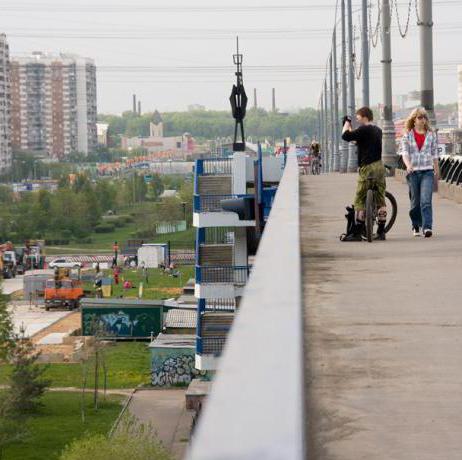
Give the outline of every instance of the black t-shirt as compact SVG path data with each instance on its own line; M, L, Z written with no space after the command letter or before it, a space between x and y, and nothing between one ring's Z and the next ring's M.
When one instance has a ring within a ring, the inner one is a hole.
M347 131L342 135L342 139L348 142L356 141L358 148L358 164L360 167L382 160L382 131L379 127L369 124L371 125L363 125L352 131Z

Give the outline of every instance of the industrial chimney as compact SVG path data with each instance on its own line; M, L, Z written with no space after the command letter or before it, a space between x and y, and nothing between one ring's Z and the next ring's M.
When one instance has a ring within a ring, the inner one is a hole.
M275 113L276 113L276 97L275 88L272 88L272 112Z

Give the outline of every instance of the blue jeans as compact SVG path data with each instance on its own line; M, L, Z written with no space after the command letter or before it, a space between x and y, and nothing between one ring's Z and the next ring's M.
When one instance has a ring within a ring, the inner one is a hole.
M434 170L427 170L423 171L415 171L407 176L407 181L409 186L411 206L409 214L412 222L413 227L423 227L423 229L432 229L433 222L432 201L434 174Z

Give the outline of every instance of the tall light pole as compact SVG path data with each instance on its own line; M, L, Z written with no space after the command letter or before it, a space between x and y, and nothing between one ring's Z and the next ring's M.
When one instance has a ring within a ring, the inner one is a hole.
M328 126L329 128L328 115L328 100L327 79L327 75L324 81L324 114L325 136L325 158L323 163L325 172L329 172L329 164L328 162L329 158L329 131Z
M392 98L392 73L391 42L391 25L390 4L390 0L382 0L382 54L383 100L383 139L382 156L384 163L395 168L397 161L396 157L395 130L393 121Z
M342 116L346 115L348 110L347 99L347 80L346 57L346 31L345 8L345 0L341 0L341 71L342 100ZM340 171L344 173L347 172L348 154L348 143L342 140L340 144Z
M334 97L334 114L333 118L334 134L334 146L333 171L337 173L340 169L339 156L339 142L340 138L339 133L339 105L338 84L337 61L337 43L336 26L335 24L333 35L333 55L333 75Z
M336 154L335 137L335 125L334 102L334 93L333 60L333 56L332 51L329 57L329 92L330 96L329 99L329 110L330 118L329 116L330 126L330 130L329 169L331 173L334 169L334 159Z
M348 84L349 88L348 95L348 112L350 116L354 117L355 113L355 79L353 63L353 34L352 11L352 0L347 0L348 34L348 57L349 55ZM355 145L349 142L348 149L349 149L348 156L348 163L347 168L348 172L356 172L358 164L357 155L357 150Z
M435 125L434 102L433 69L433 31L432 8L432 0L420 0L418 9L419 13L418 22L420 37L420 61L421 95L421 105L428 111L431 122Z
M369 47L368 24L368 0L362 0L362 67L362 102L363 106L369 107L370 103L369 76Z

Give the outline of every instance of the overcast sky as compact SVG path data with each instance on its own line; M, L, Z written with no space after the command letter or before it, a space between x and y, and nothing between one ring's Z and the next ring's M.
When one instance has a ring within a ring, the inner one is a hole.
M229 0L89 0L80 1L60 0L1 0L0 31L7 33L12 55L27 53L35 50L70 52L93 58L97 64L98 92L98 111L118 113L131 108L131 94L136 93L141 100L143 111L185 110L189 104L201 104L214 109L227 109L230 90L233 80L232 55L235 49L235 35L239 33L244 60L244 81L249 97L257 87L259 105L266 108L271 107L271 88L276 87L278 108L285 110L317 105L335 17L336 0L237 0L233 3ZM435 97L437 102L452 102L457 100L457 62L462 63L461 39L462 35L462 0L434 0ZM418 63L419 59L418 36L413 0L409 34L405 40L400 39L397 28L393 29L394 93L399 94L419 89ZM373 104L381 101L380 43L371 53L371 98ZM398 0L402 24L406 23L408 0ZM355 12L353 21L359 25L359 12ZM353 0L354 10L358 8L360 0ZM374 8L372 22L376 22L377 14ZM357 94L362 90L358 81ZM356 50L360 54L360 40ZM393 21L396 27L396 12Z

